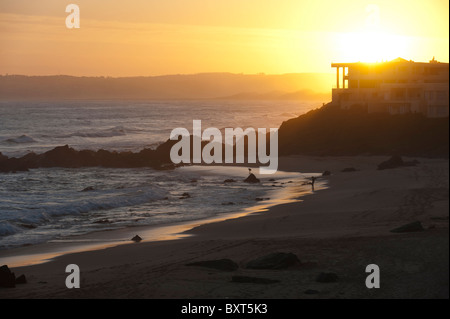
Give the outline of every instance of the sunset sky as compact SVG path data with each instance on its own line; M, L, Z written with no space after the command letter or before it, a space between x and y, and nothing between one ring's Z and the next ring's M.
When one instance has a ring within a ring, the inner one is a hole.
M449 62L449 2L441 0L421 1L377 1L345 0L341 1L261 0L76 0L0 0L0 74L52 75L57 74L96 76L131 76L196 73L204 72L263 73L273 74L307 72L332 72L330 62L380 61L401 57L418 61L429 61L434 55L438 61ZM71 3L79 5L81 13L81 29L67 29L65 23L66 16L65 7Z

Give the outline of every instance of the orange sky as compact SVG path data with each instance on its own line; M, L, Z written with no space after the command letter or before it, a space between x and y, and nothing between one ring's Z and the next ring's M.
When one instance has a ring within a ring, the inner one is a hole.
M449 2L440 0L422 1L372 1L350 0L334 1L268 0L127 0L40 0L0 0L0 73L37 75L58 74L80 75L131 76L210 72L255 73L263 72L272 74L306 72L331 72L330 62L380 61L400 57L417 61L429 61L434 55L438 61L449 62ZM81 29L67 29L65 6L71 3L79 4L81 14Z

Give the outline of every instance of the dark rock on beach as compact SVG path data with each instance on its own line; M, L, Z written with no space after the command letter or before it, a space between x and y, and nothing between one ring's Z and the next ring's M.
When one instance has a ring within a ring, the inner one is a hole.
M84 192L91 191L95 190L95 188L91 186L85 188L81 191Z
M275 280L266 278L253 277L247 276L233 276L231 280L232 282L241 283L245 283L264 284L272 284L280 282L279 280Z
M249 183L260 183L260 180L257 178L256 177L252 172L244 181L244 182Z
M232 183L237 182L233 179L228 179L224 180L224 183Z
M277 253L272 253L258 258L251 261L246 264L246 268L251 269L284 269L295 265L300 264L300 260L298 258L295 254L291 253L275 252Z
M16 284L16 280L15 276L8 267L7 265L4 265L0 267L0 287L5 288L14 288Z
M210 268L223 271L229 271L229 272L237 270L239 268L238 264L233 261L229 259L222 259L218 260L214 260L200 261L187 264L185 265L188 266L196 266Z
M142 239L139 235L135 235L131 240L135 242L139 242L143 240Z
M421 222L417 221L414 222L410 223L391 230L391 232L396 233L417 232L423 231L425 230L422 225Z
M407 162L409 161L403 161L402 157L397 155L393 155L389 160L383 162L378 165L378 170L391 169L408 166L414 166L418 164L419 162L415 160L413 161Z
M329 171L324 171L322 174L322 176L330 176L331 174L331 172Z
M25 275L22 274L22 275L16 278L15 283L18 284L25 284L27 283L27 279L26 279Z

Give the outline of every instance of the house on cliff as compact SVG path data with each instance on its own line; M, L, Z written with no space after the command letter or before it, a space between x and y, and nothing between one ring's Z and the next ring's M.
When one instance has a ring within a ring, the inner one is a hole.
M410 61L400 58L388 62L370 63L331 63L332 68L336 68L336 86L332 91L332 103L344 109L357 105L367 108L368 112L386 112L392 114L421 113L429 117L449 117L449 64L438 62L434 58L428 63Z

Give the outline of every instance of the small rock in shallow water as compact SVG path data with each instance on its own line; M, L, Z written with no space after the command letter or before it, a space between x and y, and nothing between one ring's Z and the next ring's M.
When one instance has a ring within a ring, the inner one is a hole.
M131 240L135 242L139 242L143 240L142 239L140 236L136 235L135 235Z
M244 181L244 182L249 183L260 183L260 180L257 178L256 177L252 172Z

